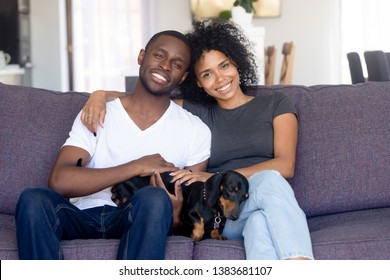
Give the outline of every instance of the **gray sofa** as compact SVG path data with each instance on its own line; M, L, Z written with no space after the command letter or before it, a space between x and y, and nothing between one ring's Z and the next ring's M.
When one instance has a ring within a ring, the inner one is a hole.
M252 90L252 94L271 94L279 90L291 96L299 113L299 142L297 154L296 174L291 183L298 201L308 217L315 259L390 259L390 82L374 82L356 85L339 85L258 87ZM46 186L49 173L57 152L66 138L75 117L87 99L88 94L72 92L63 93L40 89L0 84L0 239L0 259L18 259L15 233L14 214L16 202L21 191L28 186ZM188 238L173 235L169 240L165 259L245 259L245 252L242 241L232 240L221 241L209 240L194 243ZM118 240L74 240L62 242L65 259L115 259Z

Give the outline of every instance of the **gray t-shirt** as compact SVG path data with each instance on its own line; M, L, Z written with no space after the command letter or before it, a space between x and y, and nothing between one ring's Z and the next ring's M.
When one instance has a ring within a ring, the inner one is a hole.
M200 117L202 121L208 125L212 133L211 154L209 161L208 171L213 173L241 168L272 159L274 155L273 119L281 114L290 113L298 114L291 100L287 96L282 93L276 93L258 96L240 107L231 110L222 108L215 104L208 106L204 106L184 100L183 108Z

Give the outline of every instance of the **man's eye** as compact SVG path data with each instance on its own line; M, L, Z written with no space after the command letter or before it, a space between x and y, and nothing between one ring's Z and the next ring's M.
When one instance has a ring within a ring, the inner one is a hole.
M173 65L175 68L180 70L181 68L182 70L182 65L180 63L174 62Z

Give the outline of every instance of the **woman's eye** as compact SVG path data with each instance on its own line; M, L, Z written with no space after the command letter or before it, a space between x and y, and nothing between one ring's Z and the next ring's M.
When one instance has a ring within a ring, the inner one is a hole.
M209 78L211 76L210 73L205 73L201 76L204 78Z

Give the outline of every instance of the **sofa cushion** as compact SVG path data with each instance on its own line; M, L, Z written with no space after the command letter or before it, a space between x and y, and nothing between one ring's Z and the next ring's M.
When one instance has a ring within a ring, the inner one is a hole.
M245 260L246 258L243 240L217 240L207 239L196 243L194 248L193 257L194 260Z
M290 96L295 104L299 115L299 137L295 176L290 182L295 192L298 201L308 217L319 215L390 206L389 176L390 172L390 151L389 147L390 131L390 82L379 82L354 85L328 85L307 87L303 86L287 86L257 87L255 94L271 94L277 91L283 92Z
M308 219L308 221L313 247L314 256L317 259L381 259L388 260L390 256L390 208L376 209L357 211L346 213L322 216Z
M119 243L119 239L77 239L75 240L66 240L62 241L62 247L65 260L66 259L96 260L107 259L115 259ZM16 236L16 229L13 215L0 214L0 260L10 259L13 260L18 259ZM168 239L167 247L165 255L165 259L171 259L188 260L192 259L194 243L190 238L179 236L170 236Z
M88 94L71 92L63 93L40 89L18 86L5 85L0 83L0 110L2 123L0 127L0 169L0 213L14 213L16 202L22 190L29 186L35 187L39 186L43 187L47 186L49 175L56 156L68 135L74 119L87 100Z

